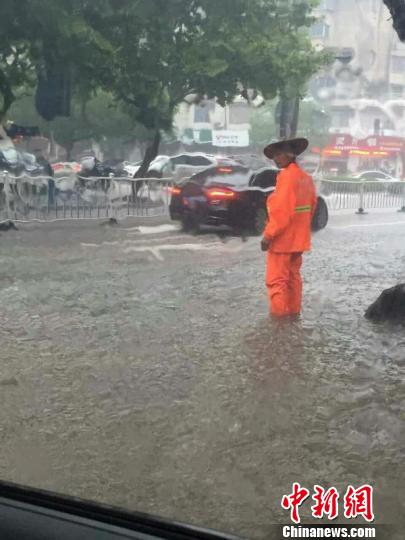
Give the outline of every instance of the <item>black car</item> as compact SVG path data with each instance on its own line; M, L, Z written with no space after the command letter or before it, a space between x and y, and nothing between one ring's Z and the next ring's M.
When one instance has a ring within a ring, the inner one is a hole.
M174 186L171 191L170 214L172 220L182 221L184 230L198 230L201 225L225 225L237 230L249 231L255 234L262 234L267 218L266 199L274 191L279 170L270 168L261 169L253 174L249 168L237 164L212 167L194 175L189 179ZM328 211L325 201L319 196L317 212L314 217L312 225L314 230L320 230L326 226L328 219Z

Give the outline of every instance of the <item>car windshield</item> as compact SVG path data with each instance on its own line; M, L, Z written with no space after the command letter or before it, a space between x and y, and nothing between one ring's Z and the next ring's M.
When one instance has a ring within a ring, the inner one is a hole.
M405 0L0 0L0 500L2 480L139 513L135 521L149 534L143 513L252 540L307 537L366 538L374 526L377 540L391 524L400 528L387 535L388 540L404 540L405 477ZM0 507L0 539L20 540L4 530ZM187 538L169 527L170 538ZM33 531L32 538L49 539ZM199 540L213 538L198 532Z

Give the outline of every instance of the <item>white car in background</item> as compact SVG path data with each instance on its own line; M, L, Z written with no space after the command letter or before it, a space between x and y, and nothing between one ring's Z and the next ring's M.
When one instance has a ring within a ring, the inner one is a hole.
M169 178L177 182L183 179L191 177L193 175L219 163L223 164L228 158L231 163L230 158L216 156L203 153L184 153L173 156L159 155L151 163L148 170L147 177L164 178ZM132 164L127 164L124 168L132 178L140 168L141 163Z
M366 171L362 171L353 175L353 179L354 178L367 181L392 182L398 182L400 179L395 178L389 174L382 171L376 170L370 170Z

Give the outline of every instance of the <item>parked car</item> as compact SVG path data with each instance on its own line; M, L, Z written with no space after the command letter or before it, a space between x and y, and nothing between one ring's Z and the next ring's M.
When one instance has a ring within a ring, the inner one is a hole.
M269 160L263 156L259 156L252 154L239 154L237 155L232 155L228 156L229 158L237 161L243 165L250 168L253 172L264 168L269 166Z
M353 177L354 178L367 181L372 181L391 182L395 182L400 181L396 178L395 178L389 174L379 170L367 170L354 174Z
M271 168L264 168L252 174L250 169L238 164L223 164L219 166L214 166L192 176L188 179L175 185L171 192L171 200L169 208L171 219L181 222L185 230L198 230L201 225L226 225L236 230L250 231L254 234L262 234L267 218L266 199L274 191L278 170ZM328 221L328 211L326 203L322 197L318 197L318 207L312 223L313 230L319 230L325 227Z
M201 153L185 153L172 156L159 155L149 165L148 173L144 176L154 178L170 178L175 181L179 181L184 178L188 178L194 174L204 170L211 166L226 162L230 164L236 162L230 158L217 156ZM125 169L133 178L141 166L141 162L132 165L128 164Z

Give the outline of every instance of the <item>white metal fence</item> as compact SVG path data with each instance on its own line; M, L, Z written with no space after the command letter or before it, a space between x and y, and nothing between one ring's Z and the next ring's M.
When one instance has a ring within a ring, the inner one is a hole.
M169 179L163 179L97 178L85 178L72 175L56 178L42 176L34 177L24 176L14 177L4 172L0 177L0 221L8 220L19 221L45 221L75 219L100 219L111 218L122 219L132 216L156 216L168 214L168 209L170 202L170 189L173 182Z
M5 172L0 174L0 221L10 220L17 221L38 221L93 219L103 219L110 218L123 219L133 216L168 216L173 180L149 178L145 179L117 178L84 178L73 174L67 176L52 178L43 176L33 177L26 176L14 177ZM317 187L331 211L348 210L361 212L374 209L397 209L405 212L405 182L352 181L328 180L322 179Z
M378 181L350 181L328 180L321 180L319 188L320 193L324 198L330 210L357 210L360 214L366 210L379 209L396 209L405 211L405 182L399 181L386 182Z

